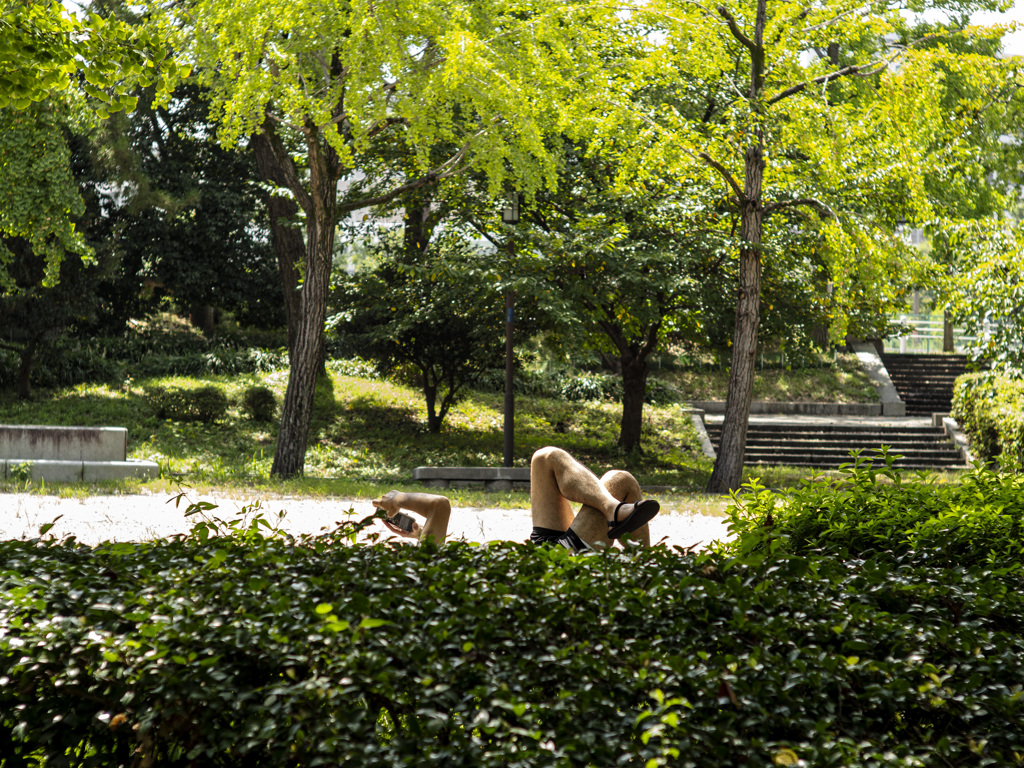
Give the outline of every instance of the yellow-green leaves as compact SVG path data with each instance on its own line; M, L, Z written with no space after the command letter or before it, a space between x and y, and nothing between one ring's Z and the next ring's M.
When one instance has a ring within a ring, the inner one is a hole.
M143 80L140 73L166 58L166 49L147 29L92 14L84 21L68 11L56 0L41 3L5 0L0 7L0 108L27 109L32 103L77 85L76 73L81 73L88 84L86 91L104 104L103 112L116 111L130 106L124 97L126 83Z
M39 105L20 111L10 108L0 110L0 235L4 238L23 238L37 255L44 256L46 265L44 285L51 285L56 281L62 259L67 251L87 255L90 251L80 234L75 229L72 218L81 214L84 206L70 171L70 153L51 105ZM0 245L0 287L6 292L14 287L6 268L11 255L5 246Z

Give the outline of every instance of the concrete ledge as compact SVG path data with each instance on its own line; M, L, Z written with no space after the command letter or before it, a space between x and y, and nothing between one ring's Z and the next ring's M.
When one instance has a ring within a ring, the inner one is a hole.
M0 425L0 456L21 461L27 460L76 461L125 461L127 454L127 430L122 427L73 427L26 425Z
M413 479L435 488L483 487L485 490L500 491L529 488L530 469L525 467L418 467L413 470Z
M906 415L906 406L900 397L876 348L873 344L860 342L851 344L862 367L879 391L879 398L882 409L881 415L895 417L901 417Z
M87 461L32 459L0 459L0 478L11 481L27 478L32 480L58 483L89 482L135 478L150 479L159 477L159 466L156 462L139 460L115 461Z
M703 410L694 408L690 414L691 421L696 431L703 455L708 458L716 459L717 455L714 447L706 429Z
M942 425L946 433L959 451L965 464L969 465L973 465L976 460L970 450L969 442L965 434L961 431L957 422L948 415L942 418Z
M750 414L829 416L883 416L883 407L883 403L862 403L858 404L840 403L817 403L754 401L751 405ZM696 401L689 405L710 414L725 414L726 401Z

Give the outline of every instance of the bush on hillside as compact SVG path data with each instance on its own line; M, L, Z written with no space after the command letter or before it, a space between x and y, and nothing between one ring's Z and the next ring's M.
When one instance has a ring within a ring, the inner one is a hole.
M195 387L181 386L154 387L147 390L146 396L157 418L183 422L196 421L209 424L226 417L229 403L224 391L218 386L210 384Z
M1019 562L1000 568L940 568L883 558L848 561L780 554L768 559L686 554L663 548L572 557L560 549L515 543L404 547L353 545L353 526L315 537L268 536L256 517L245 525L198 525L192 536L139 544L118 543L89 548L70 541L0 542L0 680L0 749L13 764L221 766L472 766L663 765L719 768L723 765L893 766L1013 764L1024 749L1024 609Z
M897 562L915 558L934 566L990 565L995 567L1024 561L1024 476L998 473L982 468L967 472L955 484L932 484L908 479L892 466L896 455L884 449L875 456L860 456L842 469L843 479L813 478L797 489L779 494L753 483L736 496L730 512L732 530L738 538L729 547L744 555L783 552L801 556L820 555L843 558L875 557Z
M997 460L1006 467L1019 466L1024 462L1024 381L1009 377L1005 374L986 371L966 374L957 379L954 388L952 415L969 438L972 450L979 459L986 462Z
M242 403L242 410L251 419L262 422L268 422L274 419L277 407L277 398L273 391L265 386L258 385L249 387L243 392Z

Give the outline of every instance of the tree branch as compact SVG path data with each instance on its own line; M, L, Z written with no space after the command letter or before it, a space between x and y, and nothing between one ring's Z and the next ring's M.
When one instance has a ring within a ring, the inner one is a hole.
M865 77L873 75L883 70L889 64L889 58L879 62L873 62L863 65L850 65L834 72L791 86L767 100L767 105L772 105L804 90L811 85L827 83L832 80L854 75ZM877 67L869 71L864 71L869 67Z
M738 201L743 201L743 191L734 177L729 170L713 158L706 152L702 152L697 156L701 159L709 166L718 172L735 193Z
M814 198L800 198L798 199L779 201L775 201L764 205L763 210L765 215L777 210L781 210L786 208L802 206L813 208L824 217L839 219L836 213L826 204Z
M737 40L751 51L757 53L758 47L755 42L745 35L738 25L735 19L724 5L719 5L716 9L718 13L726 22L733 35Z

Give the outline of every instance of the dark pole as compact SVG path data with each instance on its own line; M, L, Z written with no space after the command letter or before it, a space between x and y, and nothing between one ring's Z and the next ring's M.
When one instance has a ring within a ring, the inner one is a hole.
M506 359L505 382L504 415L504 467L513 467L514 437L514 399L513 382L514 366L513 343L514 303L514 292L510 287L506 292L505 300L506 316ZM510 263L514 260L514 243L510 236L508 244Z

